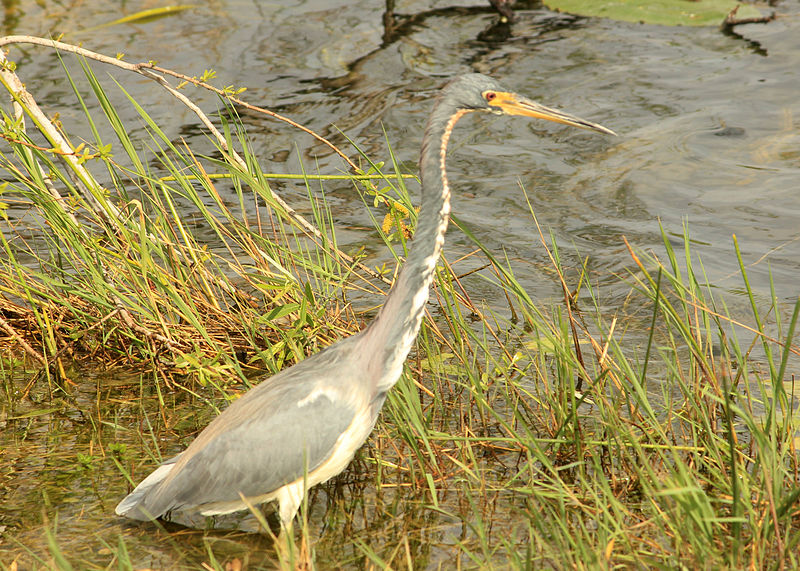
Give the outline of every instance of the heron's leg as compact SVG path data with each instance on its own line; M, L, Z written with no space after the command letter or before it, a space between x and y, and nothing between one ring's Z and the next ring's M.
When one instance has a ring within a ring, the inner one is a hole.
M282 528L288 531L292 529L293 520L304 498L304 482L302 479L298 481L284 486L278 490L275 496L279 503L279 511Z

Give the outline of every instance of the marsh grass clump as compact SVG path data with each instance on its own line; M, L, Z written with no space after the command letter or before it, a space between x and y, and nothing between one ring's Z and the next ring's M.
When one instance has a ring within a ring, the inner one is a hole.
M463 319L463 313L488 311L444 299L462 290L453 274L444 275L439 289L446 343L424 334L420 341L430 377L424 393L395 391L385 428L407 438L402 456L428 466L410 474L419 488L428 490L435 509L465 527L457 549L475 565L519 568L680 565L689 568L749 567L790 568L797 564L800 487L798 483L797 403L789 370L799 352L793 341L800 304L764 309L746 285L743 292L752 303L756 328L733 319L692 258L687 234L683 255L677 254L664 234L664 258L631 251L630 302L638 313L647 307L649 328L645 337L625 332L626 315L604 316L599 295L587 281L581 299L574 299L570 319L559 305L547 313L529 299L511 272L486 253L494 267L495 283L509 294L521 321L500 326L489 313L476 325ZM580 360L573 344L573 324L586 350ZM554 268L564 276L556 245L552 244ZM766 312L777 317L769 322L759 316ZM747 284L747 271L742 263L742 282ZM409 420L409 410L421 412Z
M359 329L367 312L354 310L344 292L374 295L380 279L340 251L322 185L307 173L297 173L308 192L311 232L274 195L235 112L224 103L203 152L162 132L155 112L141 108L120 82L106 88L84 61L79 76L63 68L93 139L71 144L67 125L53 131L10 77L7 61L2 82L37 133L26 130L13 109L4 110L0 167L4 173L0 199L0 328L3 336L0 465L0 568L251 568L611 568L797 568L800 509L796 372L800 350L794 340L800 304L754 293L735 243L730 256L740 265L739 300L745 300L750 314L728 310L729 295L707 280L686 231L681 252L665 233L658 253L629 249L628 271L614 279L628 290L624 303L611 305L575 255L540 233L553 277L564 284L565 300L536 300L515 277L512 265L462 229L475 246L469 265L444 259L437 269L433 303L401 382L393 389L372 437L343 475L310 491L294 538L277 546L266 536L224 530L188 530L124 525L111 514L131 481L183 448L224 403L250 384ZM363 155L370 172L353 175L352 184L371 193L375 232L401 252L415 221L415 208L402 178ZM508 305L489 307L469 295L478 279ZM121 116L124 104L142 126L134 140ZM250 527L269 525L258 512Z
M102 360L108 366L158 366L175 370L201 367L238 367L276 370L355 328L355 319L340 291L352 268L334 261L305 236L287 224L286 215L276 211L272 191L246 150L241 162L224 160L226 149L242 143L243 132L231 130L230 115L218 117L226 139L210 156L196 155L189 147L171 140L143 108L130 98L150 140L132 141L120 117L88 64L82 69L102 115L94 115L65 68L76 97L97 140L75 146L67 162L59 149L49 148L20 128L21 120L4 114L8 151L0 155L0 167L15 180L6 182L3 194L6 204L0 283L5 328L13 332L10 342L21 344L35 361L62 372L64 359ZM330 221L316 217L313 223L325 232ZM312 215L325 215L324 203L312 207ZM335 251L335 236L331 234L324 246ZM49 230L42 233L28 231L33 224ZM224 178L208 176L212 168ZM116 141L106 144L109 130Z

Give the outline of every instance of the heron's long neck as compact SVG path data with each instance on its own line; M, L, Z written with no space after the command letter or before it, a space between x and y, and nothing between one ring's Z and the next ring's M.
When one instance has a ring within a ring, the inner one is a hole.
M460 117L468 111L455 109L439 100L429 119L425 132L420 159L420 174L422 191L421 208L414 236L407 259L383 307L365 335L369 336L372 363L377 369L376 382L380 390L386 390L396 383L402 372L402 367L419 331L435 268L443 245L450 214L450 193L445 170L446 147L453 128Z

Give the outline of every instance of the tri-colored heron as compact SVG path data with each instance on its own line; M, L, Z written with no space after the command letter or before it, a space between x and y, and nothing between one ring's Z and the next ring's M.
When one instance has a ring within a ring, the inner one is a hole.
M117 514L140 520L171 518L178 514L211 516L247 509L243 496L251 506L277 499L282 526L289 529L307 489L342 472L371 432L388 392L400 378L405 360L417 335L449 221L450 191L445 170L446 147L456 122L467 113L478 111L538 118L609 134L615 134L605 127L542 105L507 90L491 78L478 74L467 74L452 81L441 92L426 125L419 163L423 197L413 244L406 261L376 319L364 331L343 340L264 381L237 400L207 426L185 451L162 464L116 507Z

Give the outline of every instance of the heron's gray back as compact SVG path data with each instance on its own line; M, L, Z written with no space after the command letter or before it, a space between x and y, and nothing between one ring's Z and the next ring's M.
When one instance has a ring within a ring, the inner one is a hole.
M340 437L352 423L357 411L369 406L372 410L371 420L373 424L383 402L383 394L378 404L368 387L372 384L366 377L370 374L353 359L353 348L358 346L358 335L341 342L264 381L235 402L212 422L184 452L160 484L151 487L137 507L145 518L162 516L171 511L192 510L205 504L238 501L241 494L247 497L267 494L312 472L329 457Z

